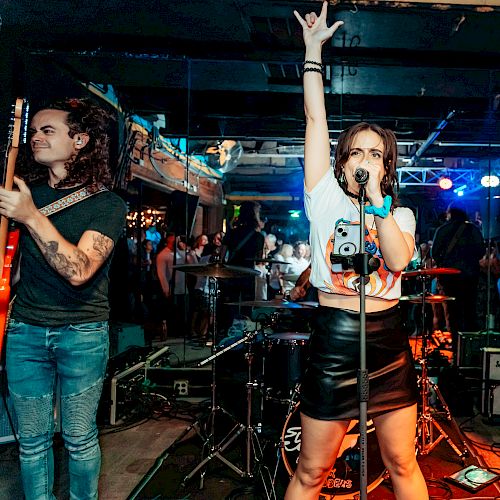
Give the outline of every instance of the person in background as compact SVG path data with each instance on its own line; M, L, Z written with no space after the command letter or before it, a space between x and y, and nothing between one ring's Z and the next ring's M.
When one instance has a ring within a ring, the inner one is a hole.
M477 309L479 313L479 319L486 329L495 329L497 332L500 324L500 259L497 242L492 242L486 246L484 255L480 261L480 274L478 288L478 300ZM487 301L489 301L489 309L490 319L486 317L488 311L488 307Z
M302 241L297 241L293 246L293 253L291 257L286 259L289 263L289 264L284 271L285 276L284 277L283 286L285 294L289 292L294 286L299 276L309 267L310 263L305 257L307 250L306 244Z
M186 311L187 297L188 293L186 281L186 273L174 268L174 266L193 263L192 258L186 251L187 248L186 237L182 236L169 235L167 238L167 246L157 255L156 264L156 268L158 277L166 303L165 309L167 325L167 335L173 337L191 337L191 331L187 324ZM171 249L168 239L175 240L175 251Z
M151 312L153 304L153 265L154 253L153 244L150 240L146 239L142 242L141 249L140 280L141 300L144 310L144 318L147 319Z
M157 223L153 222L146 231L145 234L145 238L151 241L152 246L155 253L158 251L158 245L160 242L161 238L161 234L157 229L156 224Z
M264 254L265 258L272 259L273 259L276 254L279 250L277 246L277 239L275 235L271 233L270 233L265 236L264 250Z
M432 252L431 254L438 267L453 268L459 270L460 274L441 275L438 279L444 294L456 299L449 302L447 306L449 313L449 326L452 336L452 345L455 361L457 352L458 336L459 331L471 332L477 330L476 317L477 292L480 268L479 262L484 254L484 245L481 233L477 226L467 220L466 212L461 208L451 205L447 210L447 221L436 230L433 240Z
M289 299L294 302L299 302L303 301L312 302L318 302L318 296L317 289L311 285L310 281L311 267L310 265L299 277L294 286L289 293Z
M195 240L191 248L189 253L193 258L193 263L198 263L200 259L205 252L204 251L209 242L207 235L201 233Z
M263 258L264 246L264 236L261 231L262 223L260 217L260 203L249 201L245 201L241 204L239 214L233 228L224 239L224 243L227 247L228 257L227 264L233 266L238 266L253 269L255 264L255 259ZM234 279L229 283L227 288L229 300L255 300L255 280L254 276Z
M288 273L288 271L293 253L293 246L286 243L281 246L280 251L275 256L275 260L283 261L283 264L273 264L271 270L271 284L276 283L279 285L279 294L284 295L294 287L294 282L286 280L283 276Z
M21 473L25 499L30 500L53 499L54 473L53 434L56 381L59 380L63 440L69 456L69 497L76 499L97 499L101 458L96 421L96 413L102 390L109 350L108 323L109 314L108 275L113 249L125 225L126 206L120 197L104 188L112 184L109 160L109 127L112 116L89 99L69 98L53 103L34 114L29 129L32 158L26 166L25 180L15 177L15 190L9 192L0 187L0 214L21 224L21 248L20 277L7 329L6 358L8 385L18 421ZM80 191L83 186L92 194L54 214L45 217L39 209Z
M310 222L311 264L310 283L318 289L319 307L315 311L309 347L309 358L301 386L300 404L301 422L301 447L297 467L286 491L285 500L317 500L327 476L336 459L351 419L359 419L357 376L359 364L360 299L359 287L366 286L366 308L367 364L369 383L368 413L374 422L382 459L389 472L397 500L427 500L428 496L426 485L415 456L415 437L417 417L417 379L408 339L404 331L398 304L401 293L401 274L411 260L414 248L415 218L411 209L397 207L396 188L397 145L394 133L373 124L359 123L341 133L336 147L334 170L330 164L330 142L324 96L322 50L342 22L327 26L328 2L324 1L319 17L314 11L303 17L294 12L302 28L306 50L303 76L306 123L304 172L304 200L306 214ZM380 260L380 266L363 282L353 269L346 269L332 261L337 221L342 219L359 230L359 187L354 175L358 167L367 171L365 245L372 258Z
M220 255L222 250L222 244L224 237L224 232L220 231L213 234L209 239L209 243L204 247L203 256L207 255L211 256L216 255L222 256Z

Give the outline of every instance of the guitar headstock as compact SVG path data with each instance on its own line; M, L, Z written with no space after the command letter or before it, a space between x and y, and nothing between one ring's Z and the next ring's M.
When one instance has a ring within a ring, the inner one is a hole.
M15 103L13 106L12 117L12 121L10 129L10 146L13 148L18 148L20 144L24 144L27 140L28 122L29 103L25 99L17 98Z

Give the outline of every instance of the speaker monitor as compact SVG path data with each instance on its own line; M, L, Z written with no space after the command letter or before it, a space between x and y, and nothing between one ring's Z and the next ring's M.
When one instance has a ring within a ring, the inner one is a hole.
M459 368L468 367L466 368L474 367L479 368L482 366L481 349L487 347L500 347L500 332L458 332L457 359L457 365Z

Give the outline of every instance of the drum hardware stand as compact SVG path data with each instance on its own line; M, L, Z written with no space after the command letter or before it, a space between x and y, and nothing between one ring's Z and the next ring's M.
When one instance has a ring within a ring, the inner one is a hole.
M241 470L225 458L221 454L245 428L228 412L223 407L216 405L216 367L215 358L219 355L215 354L197 365L202 366L208 362L212 361L212 381L211 408L209 416L207 418L207 429L209 426L209 430L202 447L202 451L209 450L207 457L200 462L182 481L182 486L189 480L213 458L217 458L240 475ZM209 288L210 306L212 333L212 352L215 352L216 346L217 321L216 319L217 297L219 293L217 277L209 277ZM215 415L220 412L232 419L236 423L227 436L223 438L219 444L215 445ZM200 490L204 485L204 478L206 470L200 472ZM200 429L200 421L201 419L191 425L190 428Z
M461 451L458 447L435 419L431 412L431 407L428 401L428 395L431 388L434 391L442 406L446 419L451 425L458 436L462 436L462 433L452 416L448 406L445 401L439 389L437 384L431 381L428 376L427 358L428 354L427 346L428 336L428 332L426 328L426 317L425 313L426 297L426 276L422 276L422 312L421 316L422 320L422 337L421 358L419 361L422 373L419 379L421 403L421 414L417 421L417 442L418 452L423 455L428 455L444 438L463 463L465 463L465 458L469 456L470 451L465 440L462 441L463 448ZM434 428L436 429L439 435L435 437Z
M253 390L259 385L252 378L252 364L253 358L252 345L254 337L260 332L256 330L252 332L246 332L245 336L199 363L198 366L202 366L211 361L215 364L215 359L226 352L243 343L247 344L247 351L245 355L248 366L248 379L246 384L247 398L247 405L246 426L240 423L224 409L215 405L215 377L212 386L212 426L210 434L204 444L204 448L209 448L209 454L183 479L183 485L189 480L213 458L217 458L235 472L242 478L254 478L253 460L263 468L263 452L255 428L252 424L252 402ZM245 470L240 468L221 455L244 431L246 435L245 464ZM214 427L214 415L218 410L235 420L235 425L229 432L218 444L214 443L215 434ZM261 469L258 473L262 482L267 499L276 498L273 484L269 489ZM204 473L203 471L200 483L200 490L203 486Z

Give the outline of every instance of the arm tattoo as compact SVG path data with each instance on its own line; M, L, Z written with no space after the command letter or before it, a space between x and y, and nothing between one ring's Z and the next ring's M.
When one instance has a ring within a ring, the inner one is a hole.
M74 260L59 252L58 251L58 242L54 241L44 242L38 235L33 234L34 239L36 240L40 249L50 266L65 278L68 279L72 278L76 275L83 276L85 268L89 266L90 260L84 252L77 248L74 251Z
M112 249L113 245L113 241L108 237L101 234L98 234L93 236L93 248L101 257L104 261L108 257Z

